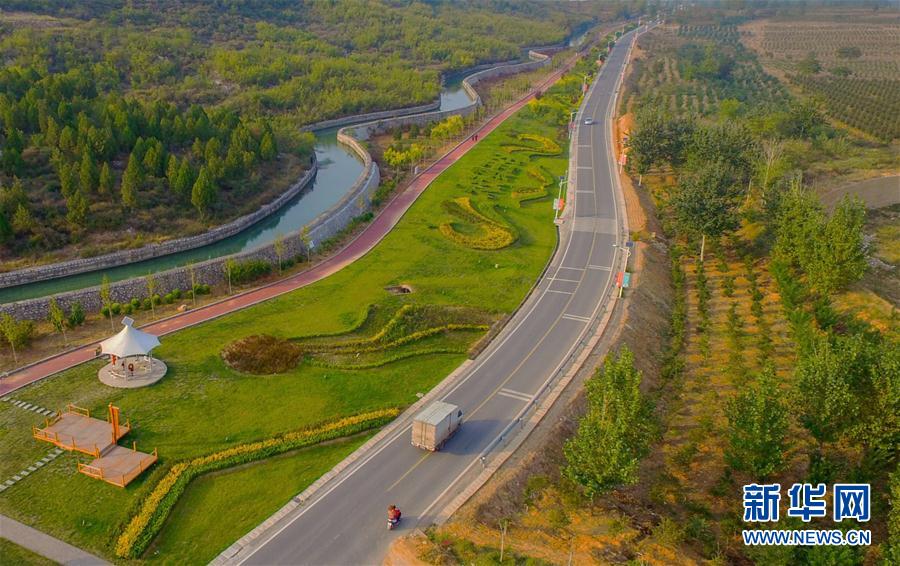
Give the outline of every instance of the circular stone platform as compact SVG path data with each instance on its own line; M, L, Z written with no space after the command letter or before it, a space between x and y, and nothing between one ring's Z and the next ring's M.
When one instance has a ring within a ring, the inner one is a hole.
M147 361L135 362L136 371L132 374L125 369L123 376L121 365L115 367L110 364L105 365L98 373L101 382L109 386L117 388L137 388L147 386L155 383L163 378L167 371L167 365L160 360L151 358L149 371L146 367Z

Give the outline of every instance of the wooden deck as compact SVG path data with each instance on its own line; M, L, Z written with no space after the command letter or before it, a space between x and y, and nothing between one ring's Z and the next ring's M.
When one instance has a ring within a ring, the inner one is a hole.
M158 460L156 450L151 454L140 452L133 448L114 445L89 464L78 464L78 471L87 475L107 482L120 487L124 487Z
M36 439L49 442L65 450L81 452L95 457L91 464L77 463L78 472L123 488L158 460L156 449L150 454L137 451L135 445L130 448L120 446L116 443L131 430L130 423L121 424L118 409L110 404L108 421L91 417L89 410L69 405L66 411L52 419L48 419L44 428L33 427L33 435ZM117 429L112 422L119 422Z
M120 424L117 437L113 438L113 425L107 421L91 417L86 411L70 406L67 411L53 419L48 420L44 428L33 427L33 434L35 438L50 442L63 449L71 451L78 451L98 457L108 448L115 445L117 441L130 431L130 423Z

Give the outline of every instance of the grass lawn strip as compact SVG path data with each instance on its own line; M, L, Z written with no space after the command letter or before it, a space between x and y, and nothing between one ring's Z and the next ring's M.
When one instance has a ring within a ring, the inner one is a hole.
M35 553L4 538L0 538L0 564L6 565L29 566L50 566L58 563Z
M274 438L233 447L226 450L175 464L143 500L137 513L133 516L116 542L116 555L123 558L139 557L162 527L171 510L192 479L202 474L251 462L299 448L354 434L386 424L400 413L399 409L388 409L345 418L311 429L292 432Z
M301 492L370 438L371 433L312 446L257 462L204 475L194 480L172 510L169 518L162 530L146 553L147 559L168 564L206 564L234 541L251 530L279 509L292 497ZM198 545L197 540L203 540L204 544Z

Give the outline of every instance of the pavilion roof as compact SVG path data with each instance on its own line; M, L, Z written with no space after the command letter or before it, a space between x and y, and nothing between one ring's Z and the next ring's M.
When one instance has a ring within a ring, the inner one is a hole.
M134 320L129 317L125 317L122 322L124 327L119 333L101 342L102 353L114 355L120 357L125 357L143 355L149 354L152 349L161 344L158 337L143 331L139 330L133 326Z

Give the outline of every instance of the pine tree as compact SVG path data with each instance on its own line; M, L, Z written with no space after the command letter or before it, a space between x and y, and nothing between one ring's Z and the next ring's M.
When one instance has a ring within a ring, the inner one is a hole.
M216 199L216 189L207 171L205 166L200 168L200 171L196 181L193 186L191 196L191 202L201 215L204 217Z
M66 125L60 134L59 139L59 146L62 151L71 153L75 151L76 147L76 142L75 131L70 126Z
M87 199L83 196L82 192L79 188L66 200L67 210L67 220L72 224L80 227L84 225L87 216L88 208L88 204Z
M58 170L58 174L60 185L60 189L63 196L67 198L77 190L78 186L78 182L77 178L78 174L75 164L70 164L63 160L59 162Z
M91 194L95 189L97 182L97 172L96 167L89 151L84 151L79 171L79 183L80 189L83 195Z
M60 131L58 123L51 117L48 117L46 127L44 133L44 143L48 146L56 146L59 140Z
M29 210L23 203L19 203L13 216L12 223L12 227L17 234L21 234L29 232L34 228L34 220Z
M264 161L269 161L273 159L277 156L277 146L274 137L271 132L267 130L263 134L260 142L259 153L260 158Z
M181 196L186 198L190 195L194 180L193 171L187 157L185 157L180 164L178 171L176 185L176 192Z
M20 174L24 166L24 162L21 155L21 150L14 148L5 148L0 156L0 166L5 174L9 176L16 176Z
M112 193L114 180L108 163L103 163L100 171L98 185L98 191L100 194L107 195Z
M134 152L130 157L122 179L121 188L121 192L122 202L125 207L132 208L137 205L137 193L142 182L142 172L138 157Z
M166 168L166 177L170 191L177 194L177 189L176 189L179 166L178 158L174 154L170 154Z
M204 156L205 148L203 142L199 138L195 138L194 142L193 142L191 151L194 158L198 160L202 159Z
M239 147L236 143L232 143L228 149L224 165L224 171L228 178L238 178L243 176L243 161L241 149Z

